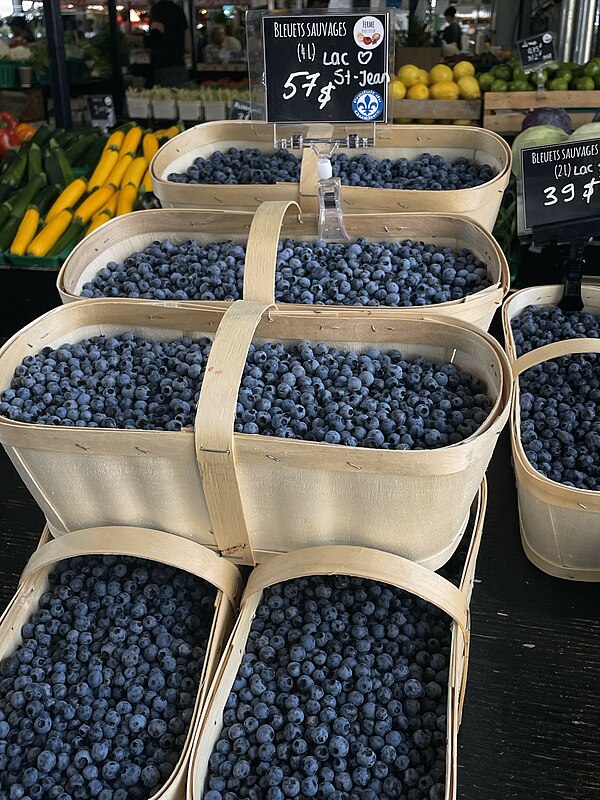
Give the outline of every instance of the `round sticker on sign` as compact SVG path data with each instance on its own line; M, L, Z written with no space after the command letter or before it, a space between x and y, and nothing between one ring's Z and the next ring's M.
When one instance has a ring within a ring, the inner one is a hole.
M552 42L552 34L548 33L544 33L542 37L542 41L547 44L550 44L548 43Z
M380 20L372 16L366 16L359 19L354 26L354 39L356 43L361 49L368 50L372 50L380 45L384 39L384 27Z
M369 121L377 119L381 112L384 104L382 96L377 92L369 90L363 90L356 94L352 103L352 109L357 118L364 121Z

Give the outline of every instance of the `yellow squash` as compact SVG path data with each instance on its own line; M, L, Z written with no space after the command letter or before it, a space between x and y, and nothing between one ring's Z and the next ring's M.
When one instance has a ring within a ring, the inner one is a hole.
M125 137L125 133L122 131L114 131L111 135L107 141L103 150L103 153L105 153L109 150L115 150L119 152L123 144Z
M136 126L127 132L120 150L120 156L121 158L127 154L135 155L142 139L142 129L138 126Z
M140 188L147 192L153 192L150 169L148 169L145 174Z
M76 211L76 219L80 220L84 223L88 223L94 215L104 207L114 192L113 186L109 185L98 189L86 198Z
M27 254L36 257L44 257L49 252L59 239L65 232L71 223L73 216L70 211L64 209L57 214L50 222L46 224L30 243L27 249Z
M121 188L117 210L117 216L119 216L132 212L137 196L137 187L130 184Z
M128 153L120 158L106 180L104 185L111 185L114 189L118 189L120 187L126 172L133 161L133 157Z
M148 167L148 163L144 157L138 157L131 163L125 174L121 185L124 187L131 185L137 190Z
M95 214L94 215L88 228L86 234L88 234L115 216L117 208L120 192L118 191L113 193L102 209Z
M154 133L151 132L144 135L143 140L143 154L149 164L156 151L157 153L159 146L158 139Z
M46 215L46 222L50 222L61 210L73 208L79 201L86 191L87 185L86 181L81 178L77 178L70 183L62 192L56 200Z
M106 183L119 159L119 153L115 150L109 150L104 152L89 181L88 186L88 192L92 192Z
M25 254L29 245L32 241L37 232L40 216L38 209L34 207L30 207L26 212L20 224L10 249L10 254L21 256Z

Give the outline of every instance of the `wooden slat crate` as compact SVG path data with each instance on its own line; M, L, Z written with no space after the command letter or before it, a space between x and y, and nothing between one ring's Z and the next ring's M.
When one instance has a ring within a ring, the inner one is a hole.
M484 94L483 127L494 132L505 134L515 134L520 132L523 119L528 112L534 109L544 107L552 107L563 108L569 112L574 128L591 121L596 111L600 109L600 90L594 91L546 91L542 97L538 96L537 92L488 92Z
M478 124L481 118L482 100L414 100L404 99L393 101L392 113L393 119L403 119L466 120L471 120L473 124Z
M199 732L199 724L203 716L209 688L219 665L222 652L232 629L241 594L241 574L235 566L195 543L159 531L137 528L121 527L78 530L54 540L47 527L43 532L39 546L31 557L22 574L15 595L0 618L0 657L4 658L13 654L22 641L21 628L38 608L40 596L49 588L48 576L59 561L78 556L101 555L137 556L185 570L202 578L217 588L214 607L214 613L193 714L184 746L174 771L161 788L152 796L152 800L180 800L184 796L187 771L193 743Z
M402 558L366 548L336 546L308 548L283 555L258 568L252 573L242 599L240 615L228 644L206 706L206 712L197 729L199 734L193 745L188 780L186 800L201 800L205 796L209 759L223 728L223 712L244 654L252 622L266 589L275 584L300 577L337 574L367 578L400 588L425 600L446 612L452 621L452 641L449 659L445 791L445 800L457 800L457 740L465 694L470 644L470 621L469 606L486 507L487 491L485 480L481 487L472 537L459 585L455 586L444 578Z
M520 438L520 416L518 376L531 367L550 359L573 353L600 352L600 342L596 339L578 339L562 341L539 348L517 358L510 321L531 305L549 306L559 304L563 294L563 286L553 285L528 288L515 293L503 307L503 322L507 352L513 364L515 383L511 427L513 459L519 502L519 514L522 544L527 557L541 570L556 577L582 581L600 581L600 493L565 486L547 478L532 467L525 454ZM584 285L582 289L585 310L600 316L600 286Z
M57 288L64 304L78 300L82 288L111 260L121 262L134 252L148 247L153 241L170 238L180 241L190 238L200 242L232 240L248 245L244 281L244 299L275 302L274 289L278 242L281 236L310 242L319 238L316 215L299 215L296 203L271 202L262 204L256 213L200 211L189 209L164 209L144 211L115 218L93 232L74 249L58 275ZM506 259L492 236L475 222L458 216L435 214L372 214L368 215L345 215L344 223L350 237L364 237L371 241L419 240L456 249L467 248L486 265L491 285L485 289L462 299L425 307L429 316L446 316L466 321L487 331L494 314L508 290L510 281ZM372 319L392 318L399 312L418 318L424 314L422 305L410 308L307 305L298 303L278 306L292 314L314 314L350 317L368 314ZM231 304L224 301L199 302L203 305L225 309ZM140 300L145 303L158 301Z

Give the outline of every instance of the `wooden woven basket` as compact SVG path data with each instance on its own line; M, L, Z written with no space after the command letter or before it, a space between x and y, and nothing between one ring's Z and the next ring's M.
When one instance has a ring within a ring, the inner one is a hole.
M511 151L504 139L490 131L475 127L404 125L388 125L377 128L375 147L362 151L378 159L418 158L423 152L434 152L451 161L463 156L480 164L485 163L493 166L495 177L481 187L449 191L384 189L342 186L342 204L345 213L402 212L430 212L459 214L473 220L490 232L493 228L505 189L510 177ZM254 210L263 202L271 200L294 200L300 203L303 211L314 213L318 210L317 192L317 157L311 149L303 149L300 183L286 183L270 186L239 186L195 185L174 183L167 180L168 174L186 170L196 157L232 147L242 148L255 147L265 152L273 151L273 126L256 122L230 121L205 124L188 130L164 145L154 157L150 167L154 192L164 207L190 208L194 207ZM312 127L311 131L321 136L346 135L347 129L342 126L321 125ZM339 150L350 155L359 151Z
M505 349L511 363L517 359L515 344L511 326L511 321L531 305L545 306L558 305L562 299L565 288L561 285L547 285L527 288L516 292L507 299L502 308L502 319L505 341ZM600 285L582 284L582 297L584 304L584 310L600 316Z
M453 619L448 692L446 766L446 800L455 800L457 793L457 739L465 693L469 651L470 631L469 604L486 508L486 488L484 480L481 488L474 530L459 588L440 576L402 558L366 548L338 546L308 548L283 555L258 568L252 573L242 599L241 611L213 685L193 748L188 781L187 800L203 800L209 759L222 728L223 711L244 653L251 624L265 589L274 584L299 577L329 574L341 574L373 579L408 591L444 610Z
M200 684L186 743L174 771L162 788L152 797L156 800L181 800L185 795L186 779L193 741L198 736L198 727L211 683L219 664L224 645L232 627L241 591L241 576L236 567L197 544L156 531L146 529L114 527L75 531L57 539L52 539L49 530L45 529L39 546L30 559L23 572L14 597L0 618L0 651L3 658L13 653L21 641L21 628L38 606L39 598L49 587L48 576L57 562L71 557L94 554L139 556L185 570L204 579L217 588L212 625L201 675Z
M194 431L170 432L45 426L0 419L0 440L47 518L54 534L106 524L125 524L171 531L214 548L245 563L255 563L275 554L311 545L335 543L376 547L436 568L450 558L464 531L472 502L508 416L511 386L510 365L496 340L464 323L411 315L377 323L365 316L342 321L332 318L291 316L271 309L269 304L238 300L225 313L188 306L170 307L161 304L96 300L59 307L22 330L0 350L0 387L8 386L16 366L31 352L102 332L110 336L126 330L158 340L187 334L215 336L201 391ZM359 353L371 346L452 362L483 380L494 403L491 415L475 434L459 444L430 451L388 451L233 433L238 390L250 341L327 341Z
M319 237L315 215L293 215L292 210L300 211L296 203L288 202L269 202L261 205L255 214L190 210L150 210L116 218L95 231L75 248L59 272L57 287L63 303L79 300L82 288L109 260L122 261L133 252L144 249L154 241L172 237L177 239L192 238L202 242L231 240L248 243L244 293L245 299L275 302L274 289L277 246L281 236L313 241ZM469 248L486 266L493 285L464 299L425 307L430 317L445 316L466 321L486 331L509 286L510 278L505 257L495 240L476 223L457 216L429 214L347 215L344 223L351 238L362 237L376 241L396 241L407 238L455 248ZM393 318L399 309L390 307L310 306L299 304L280 304L279 308L291 314L312 314L342 316L368 315L375 318ZM402 308L402 313L423 316L424 307ZM226 308L231 303L214 301L206 304L210 308Z
M573 339L550 344L523 355L512 364L515 382L511 429L513 459L519 503L520 528L523 547L528 558L540 569L553 576L580 581L600 581L600 493L569 487L548 479L532 467L525 454L520 437L521 423L518 376L530 368L547 360L574 353L600 353L600 339Z

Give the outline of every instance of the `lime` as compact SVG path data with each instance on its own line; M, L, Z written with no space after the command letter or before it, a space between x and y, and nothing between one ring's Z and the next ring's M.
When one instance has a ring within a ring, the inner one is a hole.
M505 80L497 79L493 81L490 87L490 92L508 92L508 84Z
M564 79L568 84L574 78L572 70L568 67L560 67L556 73L556 77Z
M530 91L531 87L527 80L521 79L512 81L509 85L509 91L514 92L519 92Z
M593 77L578 77L575 83L575 89L578 91L587 91L595 89L595 83Z
M592 60L585 65L584 70L584 76L587 77L594 78L600 75L600 63Z
M569 87L567 80L561 77L556 77L550 81L548 86L549 90L554 91L567 91Z
M594 79L595 83L595 87L596 89L600 89L600 76L599 76Z
M499 80L503 81L508 82L512 80L512 69L507 65L499 65L494 68L494 76Z
M512 81L518 81L523 80L527 81L528 77L527 72L526 74L522 68L517 66L513 70Z
M491 72L486 72L488 73L483 73L479 76L478 80L481 91L489 91L495 79Z
M583 66L580 65L575 63L569 63L569 68L571 71L573 75L573 77L580 77L583 73Z

